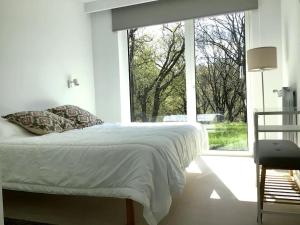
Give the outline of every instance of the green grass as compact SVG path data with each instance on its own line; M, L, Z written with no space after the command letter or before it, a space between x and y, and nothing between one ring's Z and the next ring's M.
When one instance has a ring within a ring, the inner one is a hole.
M237 151L242 150L247 150L247 124L242 122L223 122L225 123L221 123L215 124L213 129L209 130L209 141L210 149L213 150L233 150Z

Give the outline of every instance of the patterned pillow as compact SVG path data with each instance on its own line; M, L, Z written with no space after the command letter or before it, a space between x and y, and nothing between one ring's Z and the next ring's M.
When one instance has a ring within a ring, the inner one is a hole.
M20 112L12 114L7 115L2 118L4 118L11 122L21 126L22 127L27 130L34 134L41 135L58 132L62 132L73 129L75 128L75 124L71 121L47 111L23 111L25 112Z
M48 110L48 111L65 118L70 120L74 122L76 126L76 128L82 128L103 124L103 121L94 115L87 111L76 106L70 105L63 105L65 106L60 106L55 108L49 109Z

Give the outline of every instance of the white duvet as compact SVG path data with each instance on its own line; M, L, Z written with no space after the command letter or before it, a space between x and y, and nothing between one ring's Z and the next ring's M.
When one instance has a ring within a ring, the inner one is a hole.
M59 134L53 134L37 137L15 138L0 141L0 154L3 188L13 190L46 193L73 195L81 195L125 198L129 198L143 205L144 209L143 215L149 225L156 225L163 217L167 215L171 204L171 197L173 193L182 191L185 184L184 170L199 152L208 148L207 133L200 124L174 124L170 125L160 124L144 124L116 125L108 124L79 130L74 130Z

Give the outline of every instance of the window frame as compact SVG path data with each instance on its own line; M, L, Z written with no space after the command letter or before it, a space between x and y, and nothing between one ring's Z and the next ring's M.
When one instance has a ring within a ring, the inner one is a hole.
M186 78L185 77L186 83L187 117L187 122L197 122L196 87L196 69L195 46L195 19L183 21L184 25L185 51L185 60L186 66L185 70ZM128 45L128 41L127 30L125 31L119 31L119 37L124 41L119 41L119 45L126 43L126 48L127 50L125 54L124 45L122 48L123 50L118 53L120 53L119 60L122 61L126 61L127 68L125 69L124 62L120 72L121 73L123 78L126 77L127 81L125 82L120 82L121 90L121 100L126 96L124 101L131 104L130 93L130 88L122 88L122 86L129 84L129 78ZM252 132L253 128L248 121L248 151L223 151L211 150L200 153L203 155L246 156L253 156ZM132 123L131 118L131 107L127 105L123 104L122 109L122 122L128 122ZM249 43L250 34L249 17L249 12L245 11L245 21L246 49L248 49ZM247 108L248 120L251 117L250 104L247 104ZM246 89L247 95L247 102L248 100L248 96L249 84L247 79ZM127 72L121 72L122 70ZM126 38L126 41L123 39Z

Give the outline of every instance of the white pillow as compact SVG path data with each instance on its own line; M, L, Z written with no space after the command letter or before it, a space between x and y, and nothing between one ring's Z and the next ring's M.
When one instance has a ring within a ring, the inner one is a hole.
M6 138L17 137L28 137L33 136L33 135L21 127L17 125L12 123L7 120L0 117L0 139Z

